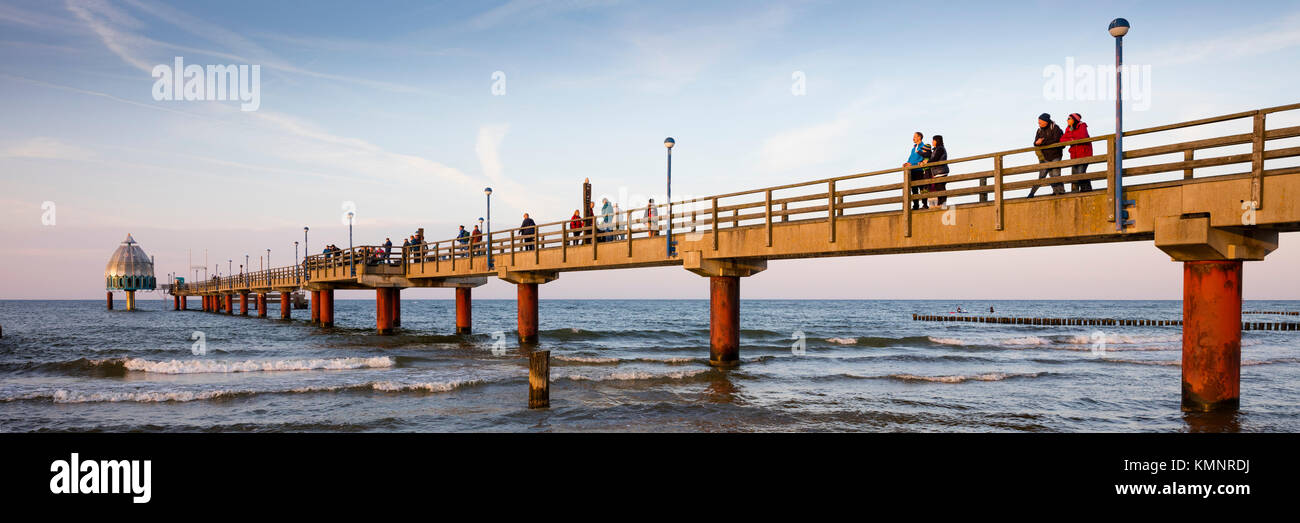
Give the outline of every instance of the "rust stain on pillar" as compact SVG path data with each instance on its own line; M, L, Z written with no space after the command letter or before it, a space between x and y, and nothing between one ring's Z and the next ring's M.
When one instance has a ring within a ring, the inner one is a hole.
M724 367L737 366L739 358L739 276L710 276L710 365Z
M1229 411L1238 409L1240 391L1241 289L1242 261L1186 261L1184 266L1182 382L1182 410L1196 412Z
M518 283L517 288L517 311L519 340L521 344L538 344L538 283Z
M472 319L472 301L471 288L459 287L456 290L456 334L467 334L471 333Z

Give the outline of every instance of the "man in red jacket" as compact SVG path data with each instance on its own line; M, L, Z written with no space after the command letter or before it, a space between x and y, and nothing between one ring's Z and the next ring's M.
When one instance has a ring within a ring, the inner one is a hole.
M1078 113L1071 113L1067 120L1067 128L1061 137L1061 143L1090 137L1086 123L1082 122L1081 117ZM1069 150L1071 159L1093 156L1092 142L1070 145ZM1086 192L1092 190L1090 180L1072 182L1072 192ZM1088 164L1072 165L1072 174L1080 174L1087 171Z

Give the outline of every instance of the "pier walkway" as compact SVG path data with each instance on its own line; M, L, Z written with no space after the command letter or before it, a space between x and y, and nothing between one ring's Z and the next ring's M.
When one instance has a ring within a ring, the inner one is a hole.
M1261 260L1278 247L1278 233L1300 230L1300 145L1300 126L1266 126L1271 115L1295 119L1300 103L1124 132L1123 159L1118 170L1113 133L1064 144L1092 142L1098 155L1039 164L1036 147L1017 149L948 160L950 175L921 183L942 182L927 194L915 195L905 168L899 167L674 202L658 207L658 217L646 219L644 209L624 212L607 227L598 216L576 230L565 220L485 233L481 242L463 243L453 238L385 251L376 245L358 246L328 254L311 254L302 264L172 286L176 309L182 309L187 296L201 297L204 310L233 313L236 299L245 315L251 293L263 316L268 292L311 291L312 320L326 327L333 324L333 290L374 289L377 331L387 333L400 325L400 290L408 287L456 288L458 333L471 331L471 289L497 277L518 286L518 339L524 344L537 342L538 287L569 271L678 266L711 280L710 363L722 367L739 362L739 280L766 270L768 260L1065 245L1148 240L1176 261L1184 262L1183 406L1188 410L1236 409L1239 395L1242 261ZM1047 182L1069 184L1086 180L1103 189L1026 198L1023 191ZM1088 165L1090 172L1038 180L1040 169L1060 167L1065 174L1075 165ZM914 201L945 196L949 205L913 211ZM1123 172L1122 205L1117 205L1116 172ZM288 318L289 305L282 301L281 318ZM917 277L913 273L880 277Z

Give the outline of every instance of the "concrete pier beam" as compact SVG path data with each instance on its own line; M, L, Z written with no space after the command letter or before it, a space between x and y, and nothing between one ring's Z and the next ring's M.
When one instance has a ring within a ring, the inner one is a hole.
M687 270L710 279L710 365L720 367L730 367L738 365L740 348L739 344L740 322L739 316L740 302L740 278L754 275L766 269L766 260L756 259L706 259L701 251L685 251L683 255L683 265Z
M1243 261L1263 259L1278 247L1278 231L1252 227L1212 227L1209 213L1187 213L1157 218L1155 226L1155 245L1184 266L1181 409L1190 412L1230 412L1239 409L1240 391L1242 290L1241 285Z
M538 305L539 285L553 281L558 278L558 272L526 272L510 271L504 267L498 271L498 276L502 279L517 285L517 331L520 345L533 345L539 342L538 330L539 318Z

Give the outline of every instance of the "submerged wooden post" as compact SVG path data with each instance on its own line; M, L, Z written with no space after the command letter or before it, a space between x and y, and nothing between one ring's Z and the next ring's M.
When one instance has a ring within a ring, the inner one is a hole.
M529 370L529 408L549 408L549 351L535 351L530 353Z

